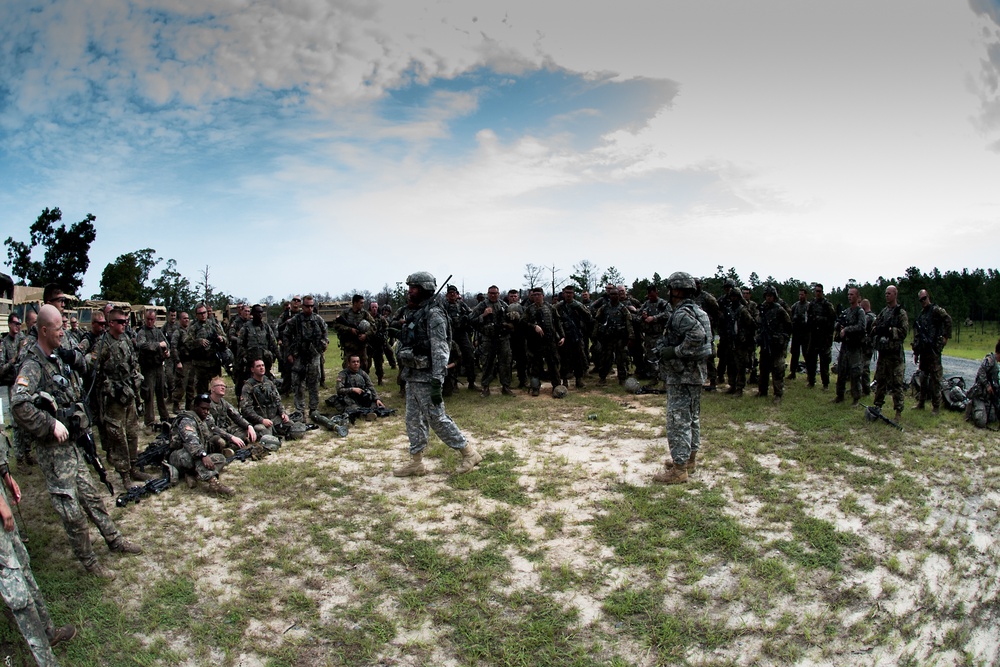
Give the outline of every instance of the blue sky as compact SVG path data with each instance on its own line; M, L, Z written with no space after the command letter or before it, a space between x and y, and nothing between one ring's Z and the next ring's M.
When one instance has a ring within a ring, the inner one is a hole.
M378 290L417 269L452 275L469 290L520 285L525 263L557 267L565 278L582 259L621 270L628 280L679 269L710 275L717 265L834 285L922 268L996 267L991 241L1000 233L1000 11L996 0L948 3L872 2L626 2L602 6L567 3L289 1L276 6L209 0L203 3L54 0L3 4L0 17L0 236L20 238L43 207L59 206L69 223L96 214L98 235L83 293L96 293L102 268L121 253L150 246L192 280L208 265L216 288L251 299L310 291Z

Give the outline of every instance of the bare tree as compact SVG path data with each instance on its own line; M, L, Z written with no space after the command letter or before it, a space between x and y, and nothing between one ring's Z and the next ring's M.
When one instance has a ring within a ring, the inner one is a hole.
M539 266L529 263L525 265L525 272L523 275L527 289L532 289L539 285L543 274L544 266Z
M580 263L573 265L574 273L570 275L570 279L578 286L581 291L593 292L597 286L597 279L599 272L599 268L594 264L585 258Z

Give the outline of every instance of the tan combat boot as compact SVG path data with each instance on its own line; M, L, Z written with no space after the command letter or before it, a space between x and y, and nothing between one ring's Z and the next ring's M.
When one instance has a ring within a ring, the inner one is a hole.
M393 470L393 475L397 477L417 476L426 474L427 471L422 462L422 452L419 452L411 455L411 459L408 464Z
M70 624L59 627L55 627L46 632L49 639L50 646L55 646L61 643L72 640L76 636L77 632L76 628Z
M133 464L129 472L130 477L134 480L144 482L153 479L153 475L150 474L143 471L139 470L136 464Z
M664 464L664 470L653 475L653 481L664 484L673 484L688 482L688 474L684 466L677 466L671 461Z
M686 472L690 475L694 473L696 469L696 461L697 451L691 450L690 455L685 467Z
M122 480L123 487L125 491L132 487L138 485L133 482L129 471L123 471L119 473Z
M218 476L210 478L208 484L210 492L216 495L230 497L236 492L232 488L222 484Z
M123 537L119 537L116 541L108 545L110 551L125 554L142 555L143 551L139 545L132 543Z
M96 561L90 565L86 565L84 566L89 575L108 580L110 581L115 579L116 575L102 566L99 562Z
M469 472L483 460L483 456L477 452L472 444L467 444L465 448L461 450L462 456L462 460L459 466L456 470L456 474L463 474Z

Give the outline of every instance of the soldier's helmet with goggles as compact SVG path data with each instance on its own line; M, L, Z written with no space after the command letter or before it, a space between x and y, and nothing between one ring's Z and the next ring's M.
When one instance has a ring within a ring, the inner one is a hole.
M432 293L436 291L437 287L435 278L431 273L423 271L419 271L409 275L406 279L406 285L416 285L427 291Z
M695 291L697 290L694 278L689 273L679 271L671 274L668 279L668 284L671 289L675 289Z

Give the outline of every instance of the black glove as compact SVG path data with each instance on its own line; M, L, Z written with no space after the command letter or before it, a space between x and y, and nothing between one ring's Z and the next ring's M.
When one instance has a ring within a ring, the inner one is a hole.
M74 349L69 349L60 347L56 349L56 353L63 362L67 364L73 364L76 359L76 353Z
M438 379L432 379L431 384L431 400L434 405L439 405L443 402L442 389L442 382Z
M665 346L661 349L660 354L661 360L665 361L670 360L676 358L676 352L674 346Z

